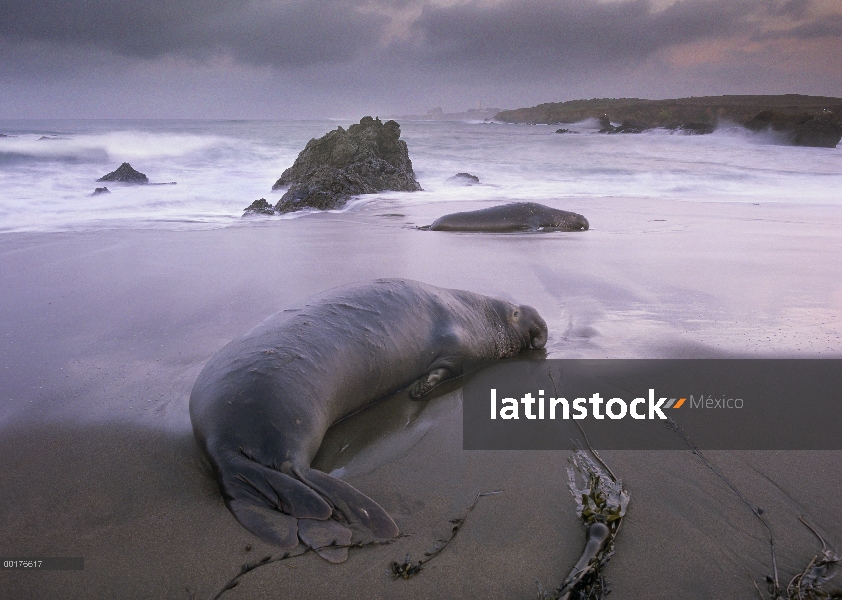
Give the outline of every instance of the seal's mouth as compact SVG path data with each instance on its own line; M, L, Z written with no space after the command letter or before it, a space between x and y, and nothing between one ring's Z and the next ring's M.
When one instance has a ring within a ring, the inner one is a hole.
M579 230L585 231L589 229L589 222L585 217L581 215L577 215L577 217L575 221L575 225L579 226Z

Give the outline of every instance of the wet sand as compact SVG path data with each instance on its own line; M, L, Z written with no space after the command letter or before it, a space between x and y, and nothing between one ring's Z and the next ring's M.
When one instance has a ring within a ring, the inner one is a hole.
M553 206L585 214L593 229L583 233L481 235L414 230L444 213L484 207L479 203L367 205L347 213L253 222L241 227L199 231L127 230L41 234L6 234L0 237L0 457L0 556L85 556L85 571L0 572L0 596L19 598L211 598L245 564L275 552L238 525L225 508L192 439L187 408L190 387L207 359L226 343L270 315L335 285L382 277L403 277L502 297L535 306L549 323L548 357L636 358L730 356L822 357L842 355L842 237L842 211L831 207L594 199L560 201ZM354 438L354 427L331 433L334 446L355 441L341 460L342 476L383 505L410 536L388 546L354 550L342 566L309 556L256 569L223 598L302 597L389 598L535 598L537 580L552 590L575 562L585 537L565 482L566 452L462 452L459 390L419 406L392 405L410 424L385 436ZM764 528L726 485L689 452L605 452L603 456L631 493L631 505L607 573L617 598L757 598L751 577L760 582L772 570ZM819 548L818 541L796 518L801 514L833 544L842 546L842 452L712 452L707 454L747 497L762 508L775 533L782 580L805 566ZM500 489L504 493L482 499L455 541L415 579L391 581L387 565L410 554L416 561L480 492ZM340 464L326 456L325 469Z

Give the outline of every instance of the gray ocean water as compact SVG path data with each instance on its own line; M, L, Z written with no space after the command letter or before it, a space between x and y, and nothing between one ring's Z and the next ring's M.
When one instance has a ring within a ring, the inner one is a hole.
M177 229L250 225L241 219L243 208L259 197L275 202L281 194L271 191L271 185L292 162L308 140L351 121L271 121L126 120L120 121L0 121L0 188L0 232L142 227ZM377 194L350 203L346 210L387 199L390 207L404 203L445 203L455 201L617 198L619 202L642 197L691 201L782 202L836 205L842 201L842 149L781 146L772 135L750 133L736 127L722 127L712 135L696 136L660 131L634 135L599 135L594 121L575 125L571 134L555 134L557 127L470 122L405 121L400 124L423 192ZM157 183L178 182L167 186L108 185L111 195L91 196L98 178L114 169L125 161ZM469 172L481 178L482 186L454 187L443 182L456 172Z

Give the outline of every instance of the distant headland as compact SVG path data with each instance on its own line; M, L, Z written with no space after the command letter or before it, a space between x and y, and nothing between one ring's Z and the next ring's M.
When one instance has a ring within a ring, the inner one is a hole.
M793 94L780 95L737 95L711 96L656 100L633 98L576 100L541 104L534 107L500 111L494 116L495 120L509 123L554 124L572 123L594 118L602 120L602 133L634 133L654 128L682 130L692 133L708 133L722 123L739 124L755 131L769 130L780 133L785 140L796 145L830 147L835 147L842 137L842 98Z

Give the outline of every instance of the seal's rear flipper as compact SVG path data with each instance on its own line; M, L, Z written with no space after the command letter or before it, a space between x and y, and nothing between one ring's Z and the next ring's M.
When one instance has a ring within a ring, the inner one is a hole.
M222 470L222 486L227 495L232 498L245 498L259 505L261 504L298 518L307 518L323 520L330 518L332 511L331 506L316 492L312 488L293 477L251 460L241 459L234 461Z
M294 548L298 543L298 518L328 520L333 512L331 505L315 490L295 478L244 457L236 456L218 468L219 480L228 507L238 521L250 531L265 541L286 550Z
M370 531L377 539L388 539L396 537L399 533L399 529L387 512L370 498L347 483L315 469L307 468L296 469L296 474L307 484L317 491L332 503L337 511L351 524L359 524Z
M299 481L283 473L266 468L264 474L266 480L278 495L280 506L283 511L295 517L324 520L330 518L332 510L329 504L316 494L310 488Z
M314 550L318 555L332 563L341 563L347 559L349 546L352 538L352 532L337 522L332 520L323 521L308 519L300 519L298 523L298 535L303 543Z
M290 550L298 546L298 519L254 502L248 499L238 498L231 500L227 503L229 509L240 523L247 529L265 541L279 547L283 550Z

